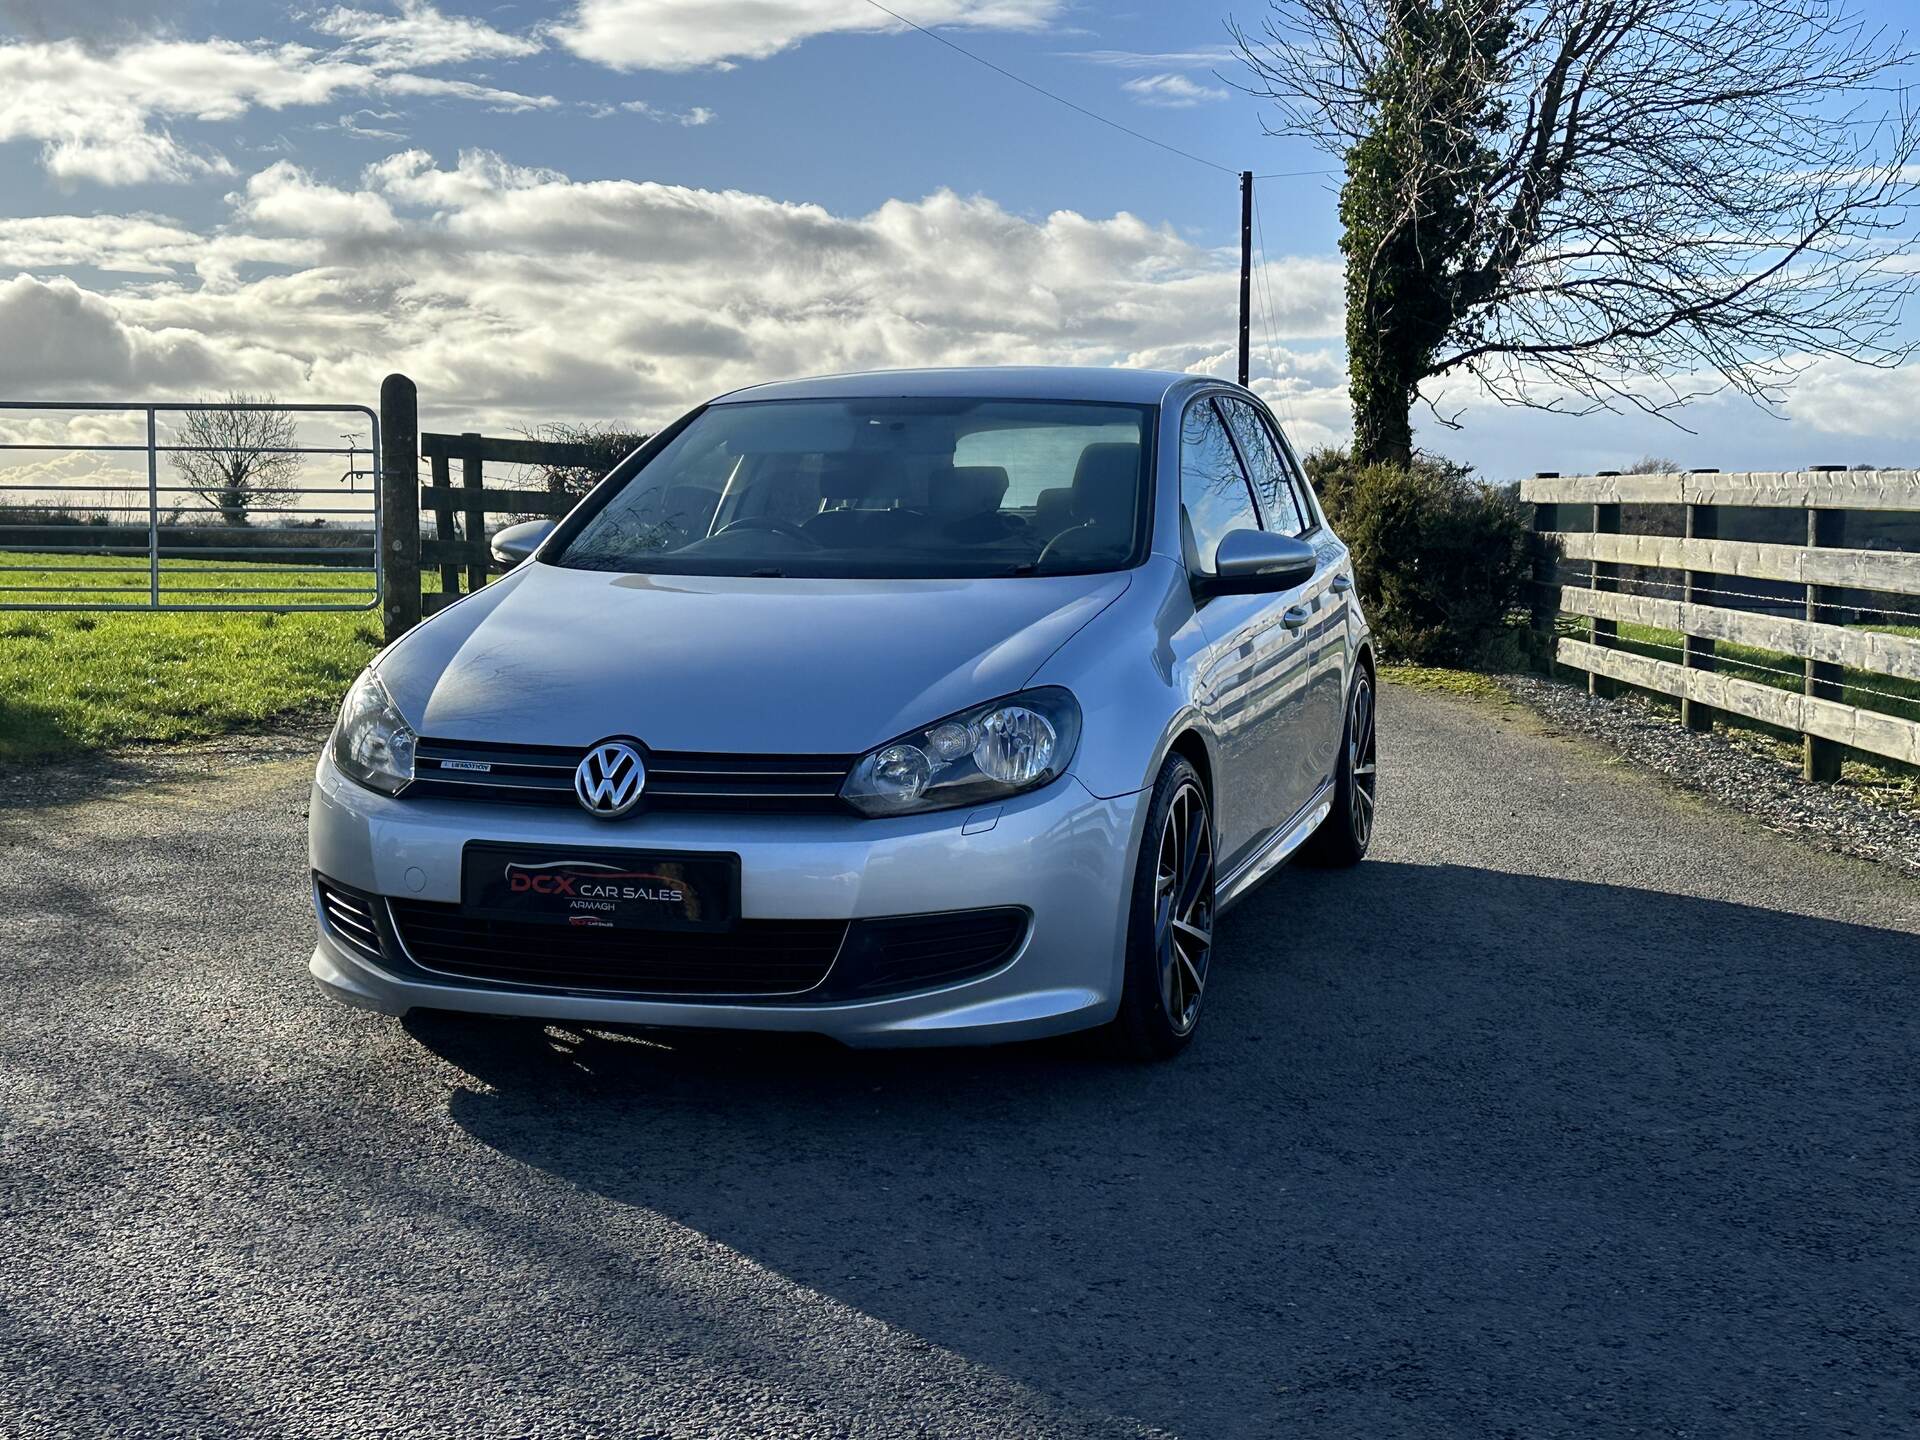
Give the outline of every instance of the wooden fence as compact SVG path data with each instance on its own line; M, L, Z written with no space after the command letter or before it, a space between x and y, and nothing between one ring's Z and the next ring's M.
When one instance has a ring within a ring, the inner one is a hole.
M385 631L390 642L420 620L485 584L490 572L497 571L488 540L489 517L561 517L578 502L577 495L486 484L485 464L591 466L605 458L596 447L573 443L465 434L419 433L417 426L417 397L412 380L398 374L388 377L382 392L382 526L386 592ZM422 568L439 570L439 590L422 592ZM421 486L418 461L427 459L431 482ZM433 534L422 536L422 514L434 516ZM454 462L459 464L459 484L454 482Z
M1551 626L1557 613L1585 622L1585 634L1561 634L1554 649L1559 662L1587 672L1593 692L1611 695L1621 683L1679 698L1689 728L1708 729L1716 711L1801 733L1807 779L1837 780L1846 748L1920 766L1920 722L1890 711L1910 701L1873 685L1876 677L1920 682L1920 638L1890 631L1894 624L1920 625L1911 597L1920 596L1920 548L1881 548L1920 535L1920 471L1835 472L1541 476L1522 483L1522 498L1533 503L1542 539L1536 624ZM1716 653L1717 642L1771 652L1764 661L1727 661L1760 674L1783 661L1800 661L1798 692L1725 672ZM1622 623L1675 632L1683 637L1673 659L1658 659L1622 646ZM1757 519L1794 524L1781 511L1804 515L1805 544L1722 538ZM1679 524L1658 525L1663 534L1631 533L1621 515L1675 514L1663 507L1679 507ZM1798 589L1798 614L1779 614L1783 590L1780 581ZM1843 701L1848 684L1865 705Z

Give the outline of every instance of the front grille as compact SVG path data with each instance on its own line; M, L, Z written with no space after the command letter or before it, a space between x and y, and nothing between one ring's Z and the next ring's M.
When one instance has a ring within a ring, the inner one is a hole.
M825 979L846 934L847 921L742 920L729 932L705 933L574 927L473 917L456 905L396 899L389 900L394 926L408 956L423 969L508 985L603 990L645 995L760 997L797 994L816 988Z
M643 752L647 772L641 811L756 811L782 813L838 813L844 810L838 794L855 757L734 755L687 752ZM422 738L416 743L416 777L405 796L543 805L576 805L573 780L585 749Z
M367 898L315 876L316 908L325 927L332 936L359 954L376 961L381 958L379 931L371 903Z

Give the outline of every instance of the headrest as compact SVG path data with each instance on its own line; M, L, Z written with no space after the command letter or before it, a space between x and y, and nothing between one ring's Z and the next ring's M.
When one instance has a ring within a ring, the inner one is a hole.
M843 453L824 456L819 477L819 491L823 500L863 499L874 493L877 463L870 457L855 457Z
M1037 525L1050 533L1057 533L1072 523L1073 490L1069 487L1062 486L1041 490L1035 500L1035 516Z
M1079 521L1126 526L1132 523L1139 483L1141 452L1138 443L1094 443L1085 448L1078 463L1073 484L1073 514Z
M1009 476L1005 468L990 466L951 467L932 476L928 505L932 513L944 519L962 518L997 511L1009 487Z

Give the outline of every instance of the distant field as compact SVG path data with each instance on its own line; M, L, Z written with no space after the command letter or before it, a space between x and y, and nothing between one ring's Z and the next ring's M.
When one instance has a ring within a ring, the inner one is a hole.
M379 615L370 608L338 613L154 613L150 611L0 611L0 763L50 758L89 749L146 741L175 741L259 728L280 717L321 717L336 706L346 686L380 644ZM369 571L193 559L163 561L163 600L170 603L364 604L374 596ZM145 558L52 556L0 551L0 585L84 587L87 602L136 604L147 598L149 580ZM81 596L8 587L0 599L75 603Z

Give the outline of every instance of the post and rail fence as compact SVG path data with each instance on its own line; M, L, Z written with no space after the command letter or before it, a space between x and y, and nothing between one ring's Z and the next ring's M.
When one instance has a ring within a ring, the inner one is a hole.
M381 403L387 447L383 469L383 506L389 543L383 553L387 581L386 636L390 642L423 619L484 585L499 567L491 555L487 516L560 517L578 503L578 495L535 489L486 486L486 464L583 467L605 458L592 446L573 442L426 432L418 430L417 392L411 379L395 374L383 383ZM423 573L438 572L438 591L422 588ZM428 461L430 483L420 484L419 460ZM432 533L423 533L422 518L433 517ZM452 471L458 461L458 484Z
M1592 693L1607 695L1624 684L1678 699L1689 728L1709 729L1717 712L1799 733L1806 779L1835 781L1847 749L1914 766L1920 758L1920 685L1903 694L1899 684L1920 679L1920 471L1847 471L1836 468L1796 472L1539 475L1521 484L1521 498L1533 504L1538 535L1536 627L1558 631L1553 654L1561 664L1587 672Z

